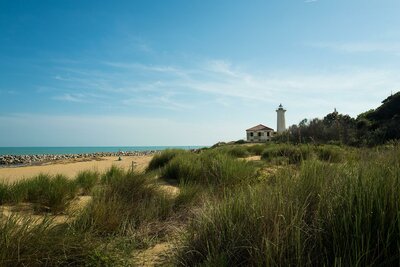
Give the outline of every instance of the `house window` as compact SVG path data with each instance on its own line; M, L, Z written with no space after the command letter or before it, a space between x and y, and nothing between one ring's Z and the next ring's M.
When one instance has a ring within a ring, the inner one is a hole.
M270 132L267 132L267 136L269 137L270 136Z
M253 137L253 132L252 133L251 131L250 136Z
M258 136L260 137L262 133L260 132L258 132Z

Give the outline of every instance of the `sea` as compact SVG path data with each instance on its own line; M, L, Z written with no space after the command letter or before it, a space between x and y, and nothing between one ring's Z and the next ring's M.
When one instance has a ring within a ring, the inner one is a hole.
M81 154L85 153L106 152L132 151L140 151L161 150L170 149L172 148L189 150L190 149L196 149L205 147L207 146L107 146L87 147L80 146L76 147L0 147L0 155L30 155L53 154Z

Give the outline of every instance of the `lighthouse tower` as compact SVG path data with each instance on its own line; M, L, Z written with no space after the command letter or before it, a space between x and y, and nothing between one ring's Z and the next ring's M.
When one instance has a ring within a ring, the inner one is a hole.
M283 107L281 103L276 111L277 113L277 133L281 133L285 131L286 130L285 119L285 114L286 110Z

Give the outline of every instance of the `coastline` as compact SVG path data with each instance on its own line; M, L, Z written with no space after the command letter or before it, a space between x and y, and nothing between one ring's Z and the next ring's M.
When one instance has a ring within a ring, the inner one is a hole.
M60 174L72 179L79 173L86 170L94 170L101 173L114 166L126 169L133 167L136 170L143 171L147 166L154 154L141 154L143 155L129 156L121 156L121 160L118 160L120 156L112 156L93 158L81 158L70 160L63 160L53 161L39 165L19 166L18 167L12 166L7 166L0 168L0 183L11 183L23 179L31 178L37 175L42 174L56 175Z
M130 151L108 152L82 153L78 154L46 154L24 155L0 155L0 168L11 167L15 167L36 166L49 163L56 163L60 161L71 160L93 160L100 159L104 157L110 157L143 156L152 155L160 152L162 150L148 150L144 151Z

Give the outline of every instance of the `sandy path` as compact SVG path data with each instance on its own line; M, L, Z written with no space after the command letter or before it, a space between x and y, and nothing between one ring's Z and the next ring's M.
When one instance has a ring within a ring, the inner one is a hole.
M62 174L70 178L74 178L80 171L87 170L96 170L102 173L113 165L124 168L130 168L133 162L136 169L141 170L145 169L152 157L150 154L145 156L130 156L122 157L122 161L117 161L118 157L103 157L102 160L95 160L75 162L68 161L64 162L56 162L52 164L39 166L12 167L0 168L0 182L13 182L22 179L32 177L41 173L46 173L51 175Z
M171 254L171 250L173 249L173 245L172 244L167 242L163 242L163 243L156 244L156 245L146 250L142 251L141 251L136 255L134 257L134 262L139 266L151 267L154 266L172 266L168 264L165 263L168 259L168 254ZM137 253L136 250L135 253Z

